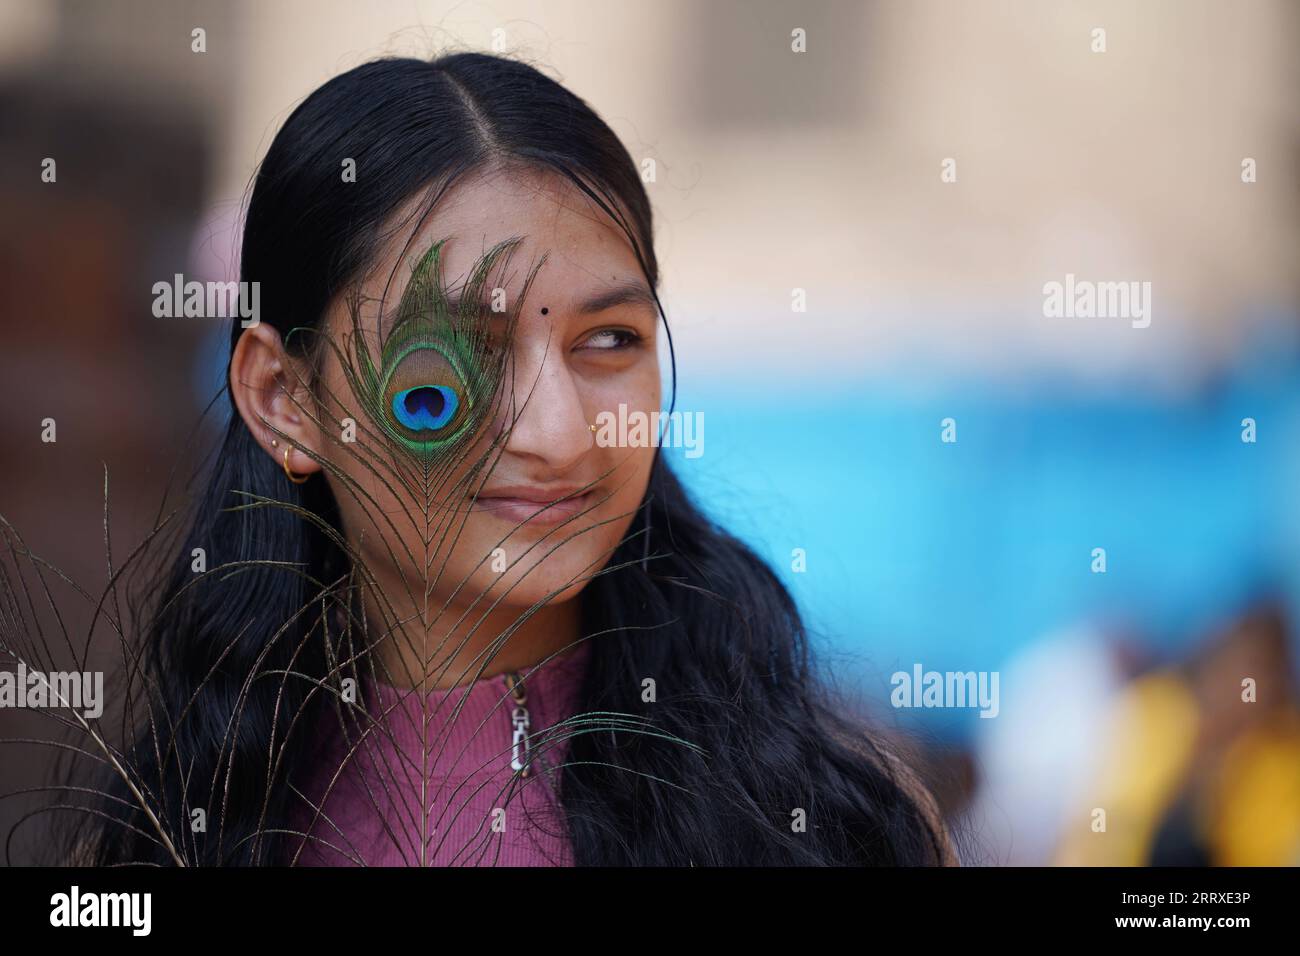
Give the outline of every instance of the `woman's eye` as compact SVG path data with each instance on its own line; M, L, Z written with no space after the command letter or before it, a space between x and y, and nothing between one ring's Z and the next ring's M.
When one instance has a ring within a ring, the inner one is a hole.
M588 338L581 347L602 350L616 349L625 347L634 343L639 337L636 333L629 330L615 329L600 330Z

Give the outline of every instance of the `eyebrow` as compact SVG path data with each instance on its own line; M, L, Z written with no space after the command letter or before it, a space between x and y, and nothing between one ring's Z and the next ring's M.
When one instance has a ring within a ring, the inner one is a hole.
M648 306L657 313L658 305L654 297L644 284L635 280L625 280L592 296L578 305L577 310L578 314L594 314L616 306L628 304Z
M575 310L579 315L588 315L598 313L622 305L647 305L658 315L658 304L654 296L644 284L635 280L623 280L610 287L600 291L579 302ZM458 314L461 306L461 297L459 293L447 294L447 304L452 314ZM490 307L485 302L481 307L485 315L490 313Z

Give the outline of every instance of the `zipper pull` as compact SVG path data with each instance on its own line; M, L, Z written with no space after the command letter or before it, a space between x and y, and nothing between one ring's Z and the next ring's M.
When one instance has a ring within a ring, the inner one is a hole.
M521 676L517 671L507 674L507 687L515 703L512 713L513 732L512 737L512 752L511 769L520 773L520 777L527 777L530 771L531 755L528 740L528 733L530 725L530 717L526 705L526 697Z

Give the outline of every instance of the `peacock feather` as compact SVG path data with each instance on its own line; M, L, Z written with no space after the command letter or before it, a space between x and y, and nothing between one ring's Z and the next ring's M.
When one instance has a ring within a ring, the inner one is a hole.
M445 239L435 242L417 261L377 356L372 356L361 330L359 308L350 308L353 325L351 361L342 363L357 402L379 429L400 449L429 465L478 430L503 377L506 350L499 344L510 339L518 309L500 312L503 327L497 340L488 320L492 307L484 301L484 291L495 268L507 262L518 240L508 240L497 245L480 258L454 304L450 301L440 274ZM531 275L519 300L525 297Z

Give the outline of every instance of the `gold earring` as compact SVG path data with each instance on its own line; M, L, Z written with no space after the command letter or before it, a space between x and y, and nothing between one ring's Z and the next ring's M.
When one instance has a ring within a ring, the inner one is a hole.
M290 451L290 447L286 446L284 450L283 463L283 468L286 475L290 481L296 484L302 484L309 480L310 474L299 477L289 470L288 459Z
M596 432L598 426L595 424L591 424L589 427L591 432Z

